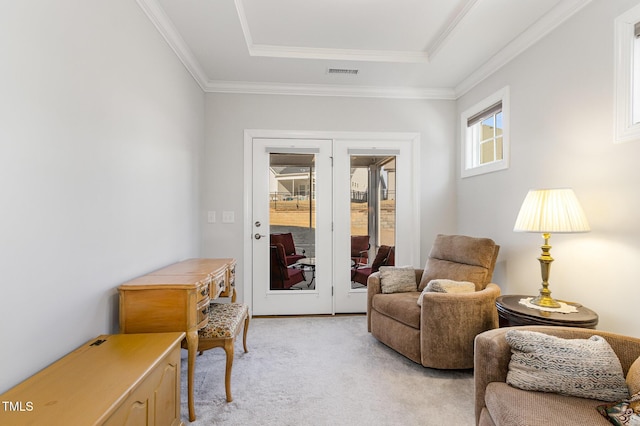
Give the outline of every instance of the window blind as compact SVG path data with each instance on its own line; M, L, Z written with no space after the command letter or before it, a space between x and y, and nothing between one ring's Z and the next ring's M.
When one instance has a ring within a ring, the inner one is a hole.
M287 147L266 147L265 150L266 153L287 154L318 154L321 150L318 148L309 148Z
M400 150L394 149L368 149L348 148L347 152L349 155L364 156L396 156L400 154Z
M467 119L467 127L470 127L477 123L482 121L487 118L502 111L502 101L499 102L473 115Z

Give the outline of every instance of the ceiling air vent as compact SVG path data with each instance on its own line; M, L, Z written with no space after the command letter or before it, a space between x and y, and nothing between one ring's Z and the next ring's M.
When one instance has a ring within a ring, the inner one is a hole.
M353 69L333 68L328 68L327 71L328 74L350 75L357 75L359 71L358 69Z

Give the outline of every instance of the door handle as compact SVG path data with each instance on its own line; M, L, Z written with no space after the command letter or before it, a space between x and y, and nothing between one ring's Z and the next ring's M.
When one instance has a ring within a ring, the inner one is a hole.
M256 233L255 235L254 233L254 238L257 240L261 239L262 237L266 237L266 235L261 235L263 234Z

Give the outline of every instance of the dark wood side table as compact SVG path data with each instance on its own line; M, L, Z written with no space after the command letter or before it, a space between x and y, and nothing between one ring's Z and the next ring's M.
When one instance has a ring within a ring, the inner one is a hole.
M572 313L567 313L551 312L530 308L519 303L520 299L531 297L524 295L505 295L497 298L496 305L499 316L500 327L528 325L567 326L595 329L598 322L598 315L593 311L585 307L578 303L570 302L563 302L576 307L578 312Z

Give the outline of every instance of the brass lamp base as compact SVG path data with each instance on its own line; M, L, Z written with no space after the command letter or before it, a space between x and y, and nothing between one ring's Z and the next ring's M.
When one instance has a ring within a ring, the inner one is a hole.
M552 308L559 308L561 305L554 299L547 295L544 295L540 294L539 296L531 300L530 303L538 306ZM541 292L539 293L542 293L542 289Z
M539 292L539 296L531 300L532 304L543 307L555 308L559 308L561 305L550 296L551 292L548 287L549 285L548 281L551 261L552 263L554 259L550 255L551 246L548 244L550 236L550 233L543 233L544 243L541 247L542 253L538 259L541 265L542 283L542 287Z

